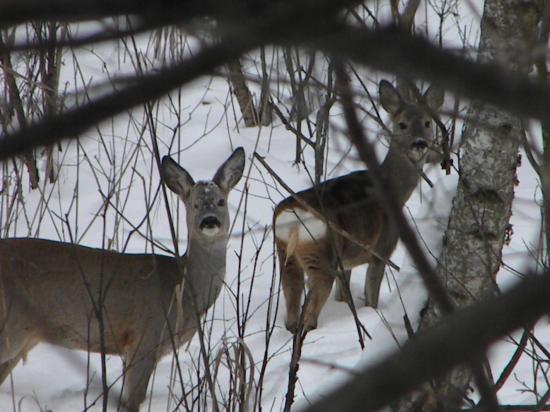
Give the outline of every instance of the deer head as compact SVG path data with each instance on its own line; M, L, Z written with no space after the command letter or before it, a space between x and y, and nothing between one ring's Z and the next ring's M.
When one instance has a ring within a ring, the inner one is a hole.
M243 148L237 148L233 153L217 170L212 180L195 182L189 173L169 157L165 156L162 161L161 168L162 178L169 188L180 197L186 206L187 214L187 225L190 237L197 237L207 239L225 238L228 234L229 228L229 213L227 205L227 197L230 191L240 179L243 173L245 160L245 156Z
M421 166L426 162L430 148L433 142L433 112L440 108L444 100L444 90L431 85L424 94L418 97L416 102L409 101L402 96L393 85L386 80L382 80L379 85L380 104L390 115L394 128L391 140L391 148L399 151L407 157L415 165ZM411 90L410 95L420 95L417 91Z

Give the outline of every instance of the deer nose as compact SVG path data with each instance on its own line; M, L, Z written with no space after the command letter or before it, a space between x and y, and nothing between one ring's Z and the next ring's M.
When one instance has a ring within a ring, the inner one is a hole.
M201 230L205 229L209 229L218 228L221 226L221 222L214 216L208 216L203 219L200 224L200 228Z
M422 150L427 148L428 146L426 140L422 139L416 139L412 144L411 146L413 149Z

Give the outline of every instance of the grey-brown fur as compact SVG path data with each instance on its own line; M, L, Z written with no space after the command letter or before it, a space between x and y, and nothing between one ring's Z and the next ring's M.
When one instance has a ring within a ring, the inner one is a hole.
M229 225L227 195L240 178L244 167L244 151L239 148L218 170L212 181L195 183L187 172L168 157L163 158L161 170L163 179L170 189L179 195L186 204L188 228L187 254L180 258L149 254L127 254L80 246L75 244L28 238L0 240L0 382L4 381L18 361L39 342L47 342L69 348L120 355L123 359L125 375L122 409L126 411L137 411L145 397L150 375L159 358L172 351L171 333L177 345L181 345L194 335L201 315L215 302L223 284ZM176 303L177 286L183 284L181 307Z

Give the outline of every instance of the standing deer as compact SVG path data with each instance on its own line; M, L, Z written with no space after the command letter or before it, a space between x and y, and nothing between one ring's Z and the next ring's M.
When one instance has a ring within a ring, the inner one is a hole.
M286 328L293 333L297 330L300 318L301 295L304 290L304 270L307 274L308 293L302 325L306 331L316 328L319 314L329 295L334 281L343 268L348 285L352 267L369 263L364 293L366 305L377 307L380 287L384 272L385 264L394 250L398 240L398 230L391 222L375 190L369 171L363 170L332 179L283 200L276 207L274 213L275 237L281 277L287 312ZM443 103L444 95L442 90L431 87L414 103L405 100L389 82L382 80L379 85L379 97L381 105L390 115L394 128L388 152L379 169L383 187L391 184L400 206L404 205L417 185L432 142L432 110L437 110ZM336 299L345 301L347 294L339 282Z
M124 387L121 407L126 411L137 411L145 396L151 374L158 360L173 350L173 341L177 347L191 339L199 326L200 318L215 301L224 283L227 244L230 219L227 204L228 194L242 176L245 158L243 148L238 148L219 168L212 180L195 182L188 172L167 156L162 159L161 177L168 187L182 199L187 211L188 240L186 253L180 258L151 254L129 254L40 239L18 238L0 240L0 382L4 381L18 362L39 342L46 342L68 348L119 355L123 358L124 374Z

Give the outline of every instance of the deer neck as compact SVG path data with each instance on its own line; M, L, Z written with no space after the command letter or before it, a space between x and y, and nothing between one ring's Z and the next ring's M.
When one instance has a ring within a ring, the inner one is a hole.
M400 206L404 205L410 197L415 188L418 184L420 179L422 169L424 162L420 164L415 164L397 148L391 146L385 158L380 167L380 171L382 182L385 187L390 187Z
M190 236L188 240L188 246L185 258L185 275L186 287L190 295L191 303L199 314L208 309L215 301L220 292L224 282L226 259L227 238L225 237L214 240L207 239Z

